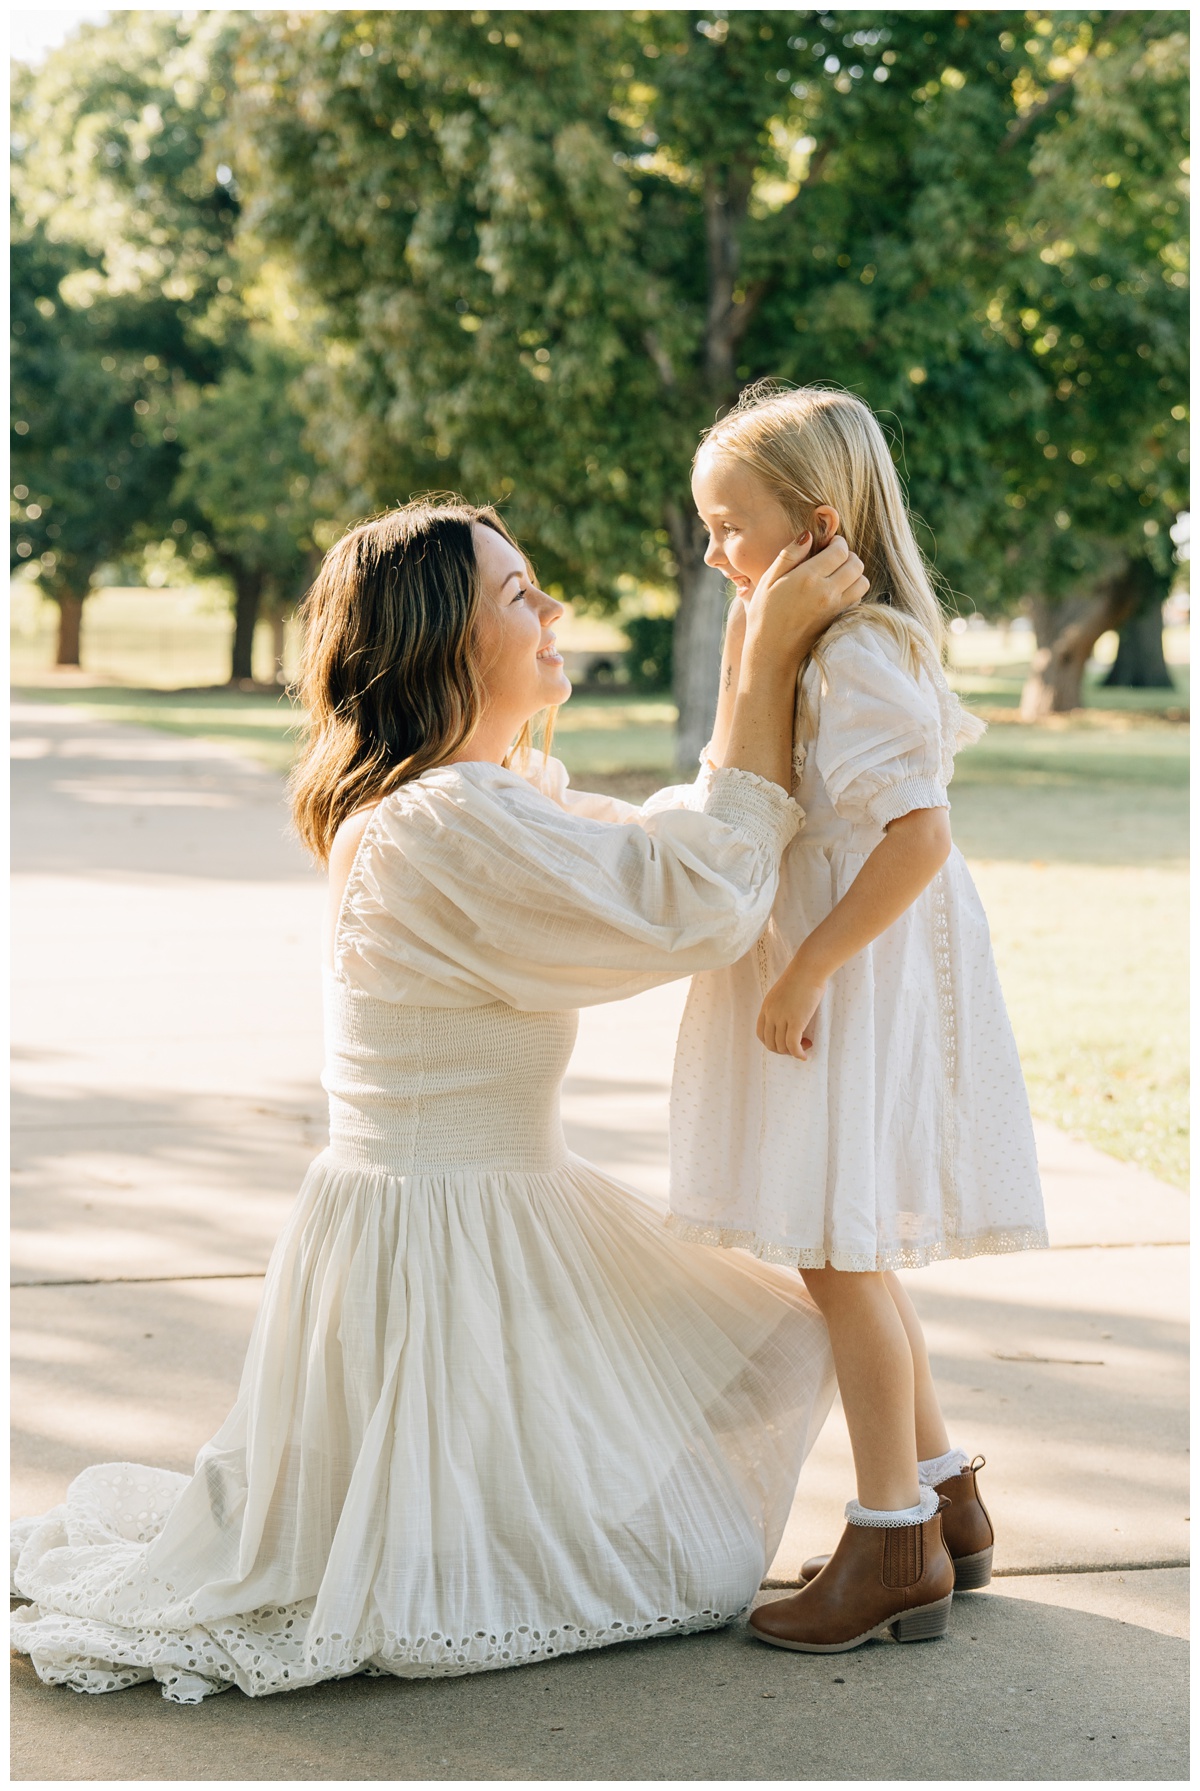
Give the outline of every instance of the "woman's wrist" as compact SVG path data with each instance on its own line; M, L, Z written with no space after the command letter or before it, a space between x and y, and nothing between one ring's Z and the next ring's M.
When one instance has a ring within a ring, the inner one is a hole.
M756 677L776 676L793 682L806 650L800 645L795 628L789 626L785 632L777 623L764 623L759 615L752 613L747 616L741 644L741 665Z

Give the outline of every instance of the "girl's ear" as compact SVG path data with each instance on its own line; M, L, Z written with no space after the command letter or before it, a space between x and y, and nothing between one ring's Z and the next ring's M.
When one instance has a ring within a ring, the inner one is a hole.
M826 546L839 531L840 523L839 513L832 506L820 505L814 510L811 523L814 539L814 551Z

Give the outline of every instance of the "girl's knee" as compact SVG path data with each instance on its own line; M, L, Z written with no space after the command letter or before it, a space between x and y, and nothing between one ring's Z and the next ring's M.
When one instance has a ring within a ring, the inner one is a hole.
M876 1271L860 1272L841 1271L828 1266L818 1269L804 1269L800 1271L806 1287L819 1306L847 1305L875 1299L887 1292L885 1274Z

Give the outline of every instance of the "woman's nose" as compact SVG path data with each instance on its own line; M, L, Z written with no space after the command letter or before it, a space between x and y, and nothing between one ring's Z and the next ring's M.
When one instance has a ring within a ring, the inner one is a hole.
M565 612L565 605L546 593L539 591L539 616L544 626L553 622L562 617Z

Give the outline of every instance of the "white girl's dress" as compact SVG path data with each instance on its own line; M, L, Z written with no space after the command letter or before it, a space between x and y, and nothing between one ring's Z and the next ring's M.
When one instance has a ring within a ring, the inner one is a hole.
M782 851L801 818L782 790L740 772L718 772L700 812L651 815L568 795L562 767L548 767L557 802L499 766L467 764L435 770L381 802L368 825L345 893L327 996L330 1146L314 1163L272 1257L235 1409L187 1476L119 1462L85 1470L56 1511L16 1525L15 1589L35 1602L15 1613L15 1639L43 1680L97 1693L156 1678L170 1699L190 1703L233 1685L257 1696L363 1671L417 1678L471 1673L630 1640L718 1627L748 1605L776 1548L801 1465L833 1397L825 1325L793 1276L678 1241L640 1200L565 1148L558 1098L576 1030L576 1009L741 957L766 924Z
M905 914L829 980L807 1062L766 1052L754 1034L762 999L805 939L849 888L889 822L919 808L947 807L956 749L981 735L984 724L964 713L931 651L919 650L914 666L886 629L866 618L829 643L825 675L811 662L803 678L806 747L797 748L793 792L806 812L806 825L786 850L773 917L754 948L730 967L703 972L692 981L679 1038L671 1102L671 1226L678 1236L747 1249L768 1262L854 1271L912 1268L941 1259L1046 1247L1045 1220L1028 1102L979 898L959 850ZM703 800L704 772L692 792L662 792L655 802Z

